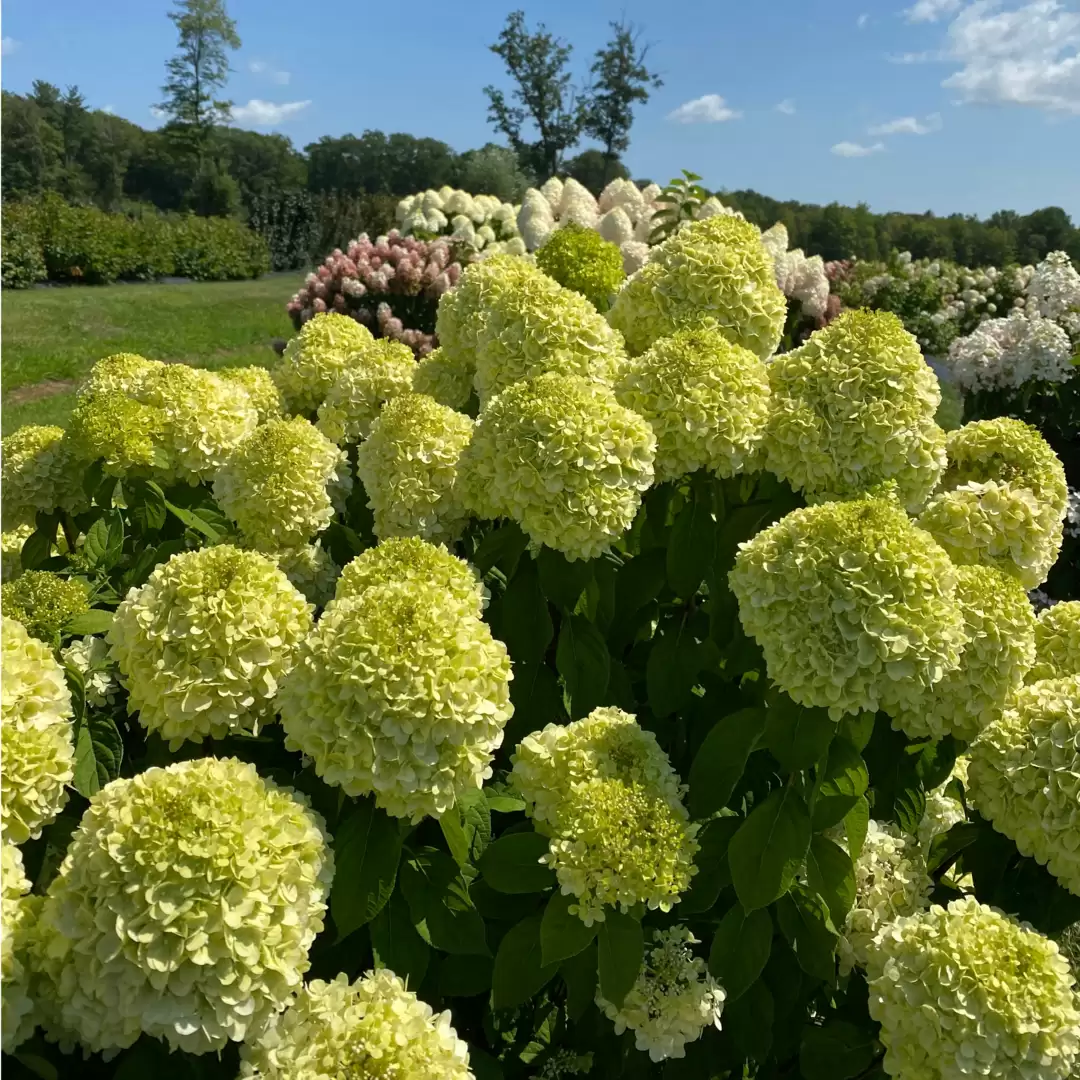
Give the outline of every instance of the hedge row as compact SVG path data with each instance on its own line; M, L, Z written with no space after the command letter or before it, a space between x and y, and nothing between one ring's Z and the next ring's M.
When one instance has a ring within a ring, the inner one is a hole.
M198 280L225 280L258 277L271 267L266 241L238 220L152 213L134 217L106 213L96 208L71 206L55 195L47 195L38 200L4 204L2 212L2 283L4 288L24 288L43 280L103 285L116 280L148 281L173 274Z

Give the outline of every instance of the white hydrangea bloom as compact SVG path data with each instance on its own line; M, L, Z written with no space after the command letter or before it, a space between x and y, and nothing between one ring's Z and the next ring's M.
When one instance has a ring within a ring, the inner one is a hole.
M1014 311L1006 318L985 320L970 334L953 341L949 349L948 360L958 384L965 390L1016 388L1031 380L1066 382L1077 370L1072 363L1072 347L1066 332L1052 320L1037 316L1029 317L1020 311Z
M1035 269L1028 286L1028 298L1035 303L1038 314L1045 318L1057 319L1069 312L1080 308L1080 276L1067 253L1063 251L1053 251Z
M110 660L108 644L102 637L88 635L72 641L70 645L61 651L61 660L81 673L84 680L85 699L87 704L99 708L114 704L119 689L115 664Z
M695 219L701 220L720 215L732 216L743 219L743 214L725 205L715 196L710 196L701 205L695 213Z
M622 254L624 271L628 276L634 273L647 263L650 249L648 243L637 239L633 239L625 242L619 247Z
M626 211L621 206L616 206L603 215L599 220L597 230L604 239L616 244L621 245L633 239L634 231L634 225Z
M778 222L762 233L762 242L768 252L775 260L787 252L789 245L789 236L786 227L782 222Z
M562 224L572 221L587 228L595 227L599 215L597 201L584 185L569 177L564 183L557 213L558 221Z
M535 189L528 189L525 194L517 219L517 229L527 249L533 251L540 247L555 228L555 217L550 201L542 192Z
M556 213L560 206L563 193L563 182L557 177L550 177L540 188L539 191L548 203L553 215Z

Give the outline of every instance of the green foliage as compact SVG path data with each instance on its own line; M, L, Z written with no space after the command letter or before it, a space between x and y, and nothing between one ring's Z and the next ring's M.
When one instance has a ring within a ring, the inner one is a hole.
M316 201L306 191L254 195L249 205L249 225L267 244L271 269L275 271L297 269L306 265L316 244L318 223Z
M698 210L710 195L698 182L702 177L684 169L680 178L674 179L663 188L658 200L659 206L652 220L653 226L649 241L652 245L658 243L674 233L682 222L694 220Z
M26 288L48 277L33 207L24 204L4 203L2 209L2 243L0 247L0 259L2 263L2 286L6 288Z

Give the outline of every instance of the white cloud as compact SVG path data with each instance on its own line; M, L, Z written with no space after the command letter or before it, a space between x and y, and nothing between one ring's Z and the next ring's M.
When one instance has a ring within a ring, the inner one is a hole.
M902 117L882 124L871 126L868 130L868 134L876 136L902 134L925 135L938 130L942 127L942 120L940 114L934 113L929 115L922 121L913 116Z
M843 141L831 146L831 152L835 155L847 158L865 157L885 150L884 144L880 141L869 146L847 141Z
M681 124L708 123L721 122L741 117L741 113L728 107L723 97L715 94L708 94L680 105L668 115L668 119Z
M10 55L17 50L20 44L16 39L5 36L0 41L0 55L5 56Z
M150 115L156 119L161 119L165 118L167 114L164 110L157 106L151 106L149 109Z
M248 66L251 73L258 75L264 75L270 80L278 85L288 85L291 79L291 73L283 70L275 70L267 61L259 59L255 59L250 61Z
M114 106L111 104L106 104L101 107L101 111L107 114L114 115L116 111Z
M775 110L785 115L794 115L796 111L795 105L792 99L784 99L775 106Z
M856 21L857 28L861 30L866 26L869 21L870 17L868 13L864 13L859 15Z
M942 61L948 59L948 55L938 50L928 50L917 52L907 52L899 54L892 54L887 57L889 63L909 65Z
M948 56L961 66L941 84L958 93L959 102L981 104L1015 104L1080 115L1080 11L1068 10L1057 0L1035 0L1013 10L1002 10L999 0L979 0L960 12L948 28Z
M283 103L279 104L251 98L245 105L233 107L231 115L234 122L250 124L257 127L273 127L300 112L311 104L310 100Z
M956 11L962 6L963 0L916 0L915 4L905 12L909 22L933 22Z

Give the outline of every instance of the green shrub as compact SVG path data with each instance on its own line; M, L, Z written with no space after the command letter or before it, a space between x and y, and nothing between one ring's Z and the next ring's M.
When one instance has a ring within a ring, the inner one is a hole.
M33 210L24 204L10 203L3 206L2 217L2 248L0 252L2 263L2 284L4 288L25 288L47 277Z
M269 251L264 240L244 225L232 219L218 218L200 218L190 216L174 220L172 232L172 243L175 259L175 274L199 280L227 280L257 277L270 269Z
M306 192L286 192L253 197L249 209L249 227L264 239L268 247L271 268L276 271L302 268L308 265L318 233L318 218L315 199Z

